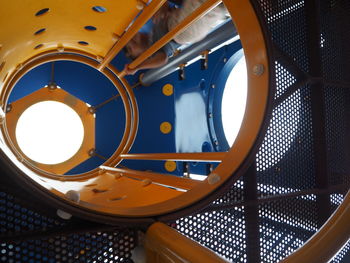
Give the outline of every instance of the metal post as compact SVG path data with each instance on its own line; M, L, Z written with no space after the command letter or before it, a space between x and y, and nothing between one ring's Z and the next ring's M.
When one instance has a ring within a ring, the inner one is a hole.
M167 64L162 67L155 69L150 70L145 73L142 78L141 81L144 86L149 86L154 82L168 75L177 70L180 65L185 63L191 60L201 54L205 50L212 49L220 44L225 42L231 39L237 35L236 29L231 19L211 33L204 39L192 45L185 49L179 54L170 58Z
M308 49L309 57L309 71L311 76L317 80L310 84L311 92L312 127L313 131L316 178L316 188L323 189L327 189L329 185L328 178L327 155L326 135L325 126L325 110L324 83L322 73L322 64L320 44L321 35L320 24L321 23L320 16L320 2L317 0L313 0L305 2L306 13L309 29ZM317 195L318 225L320 228L328 218L331 212L329 194Z

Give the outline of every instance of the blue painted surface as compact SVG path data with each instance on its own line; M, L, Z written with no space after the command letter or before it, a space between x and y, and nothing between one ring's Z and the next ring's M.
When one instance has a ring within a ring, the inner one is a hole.
M140 117L138 132L131 153L199 152L208 152L228 149L224 144L222 131L218 127L221 121L221 99L223 87L229 72L229 63L224 63L224 58L229 59L237 50L241 49L240 43L233 43L216 51L209 55L209 66L208 70L202 70L199 61L185 68L186 80L179 80L177 71L157 82L148 87L140 87L134 90L138 104ZM62 62L55 63L55 81L59 86L75 96L92 105L96 105L117 94L117 90L113 86L101 73L87 66L72 62ZM112 155L118 146L125 128L125 114L122 102L120 98L100 108L96 114L96 149L99 154L107 158ZM22 78L11 95L11 101L16 100L48 84L50 78L51 64L46 64L35 69ZM164 161L134 161L128 160L121 163L130 168L140 170L151 170L157 172L166 172L164 168ZM85 172L102 164L103 160L93 157L71 170L68 174ZM200 163L190 163L189 168L191 173L206 174L208 169L207 165ZM120 71L128 61L121 52L111 63ZM165 121L169 122L174 126L170 134L162 134L160 130L160 124ZM174 94L170 96L163 95L161 87L170 82L174 87ZM178 161L178 169L172 174L183 175L183 163ZM126 76L130 84L138 82L138 76ZM213 89L212 84L219 88ZM215 142L217 139L219 143L218 147Z
M40 89L46 85L50 82L51 74L51 64L49 63L36 68L35 68L23 77L20 80L16 85L10 95L9 100L10 103L15 101L36 91Z
M238 41L228 46L224 47L209 55L209 68L206 70L201 70L199 61L185 68L185 73L186 77L185 80L179 80L177 71L163 79L156 82L149 87L142 87L136 92L140 109L140 129L136 140L131 152L135 153L180 152L196 152L222 150L227 150L227 146L223 145L226 140L223 134L216 135L217 131L221 131L213 123L221 123L221 101L224 85L232 67L235 64L223 62L225 57L228 60L237 50L241 49L241 45ZM164 162L158 161L124 161L123 164L131 168L141 170L151 170L161 172L166 172L164 168ZM190 173L206 174L208 168L205 164L199 163L190 163L189 167ZM160 134L159 125L162 121L170 121L173 125L173 130L171 134L167 135ZM167 83L171 83L174 87L174 95L167 97L161 94L161 87ZM183 171L183 162L177 162L178 169L172 174L182 175ZM212 83L219 88L215 90L211 88ZM214 143L215 139L220 143L218 148ZM213 113L211 121L208 117L209 113Z
M96 105L119 93L111 82L98 71L88 66L79 63L66 61L55 62L55 81L61 88L85 102L91 105ZM96 135L95 144L96 151L101 155L107 157L111 156L119 144L125 128L125 113L122 101L120 98L107 104L96 111L96 124L95 131ZM10 99L11 102L21 98L43 87L49 83L51 76L51 63L47 63L32 70L18 82L11 94ZM85 172L97 167L104 162L98 158L90 158L90 159L71 170L68 174Z

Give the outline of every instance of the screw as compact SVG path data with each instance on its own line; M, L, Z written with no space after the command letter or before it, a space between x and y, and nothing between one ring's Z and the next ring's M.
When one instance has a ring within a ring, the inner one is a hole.
M253 74L259 76L260 76L264 73L265 69L264 70L264 65L260 64L258 64L254 66L253 69Z
M18 64L17 66L17 70L21 70L23 68L23 64Z
M10 104L9 103L6 107L6 113L10 112L12 109L12 105Z
M48 89L52 91L56 89L57 89L57 84L53 82L50 82L48 85Z
M57 46L57 51L60 52L64 52L64 50L65 50L63 46Z
M94 156L96 152L95 153L95 149L90 149L88 152L88 153L90 156Z
M100 63L104 60L103 59L101 56L96 56L96 60Z
M142 10L144 7L144 3L142 1L138 1L136 5L136 7L138 10Z
M88 111L90 112L88 113L95 114L96 112L96 108L92 106L90 107L89 107Z
M209 184L211 185L215 184L221 180L221 177L217 174L210 174L207 179Z

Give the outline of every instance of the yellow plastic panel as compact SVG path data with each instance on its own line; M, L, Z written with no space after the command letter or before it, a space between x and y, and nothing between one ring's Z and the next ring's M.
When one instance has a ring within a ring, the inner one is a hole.
M4 61L5 63L0 73L0 87L8 71L10 72L21 63L35 55L49 49L56 49L58 45L67 48L72 48L100 56L104 56L116 41L115 34L121 35L139 11L136 7L138 0L116 1L102 0L96 1L76 0L72 1L64 0L11 0L13 1L0 0L0 66ZM95 6L101 6L106 8L106 12L97 12L92 9ZM36 16L36 12L45 8L49 8L48 12L40 16ZM86 26L94 26L96 30L91 31L84 28ZM35 35L36 31L45 28L45 30L39 34ZM82 45L77 42L84 41L90 44ZM39 44L43 45L39 48L35 49Z
M92 203L97 206L103 206L104 212L108 212L112 213L117 211L120 209L128 209L128 207L140 207L149 205L162 200L164 201L175 197L183 193L167 187L151 184L145 184L143 181L135 180L125 177L116 178L113 174L106 173L97 178L95 182L84 187L80 192L80 196L81 204L88 203L91 205Z

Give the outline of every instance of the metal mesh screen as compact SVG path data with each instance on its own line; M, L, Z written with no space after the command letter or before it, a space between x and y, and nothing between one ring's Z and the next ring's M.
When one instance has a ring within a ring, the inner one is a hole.
M350 9L350 2L342 0L327 0L323 1L320 1L320 6L322 15L321 18L321 48L323 71L323 75L327 81L338 82L350 82L350 77L348 73L348 69L350 65L350 49L348 44L350 32L350 22L348 18Z
M247 262L246 240L245 227L244 208L236 208L202 213L177 220L175 228L187 236L218 253L227 259L236 262Z
M46 231L47 229L59 226L65 225L59 220L47 217L22 206L19 202L19 199L14 197L14 196L2 191L0 194L0 231L2 235L8 233L20 235L30 231Z
M312 236L317 229L317 213L315 203L316 200L315 196L309 195L296 198L282 200L264 204L259 207L260 227L261 262L277 262L281 260L298 248L302 246L304 242Z
M59 219L46 216L32 210L23 205L20 199L1 190L0 195L0 262L31 262L35 263L48 262L103 262L107 263L118 262L127 262L131 256L131 251L135 245L136 239L136 231L127 229L106 231L100 231L84 229L82 233L72 234L85 222L64 221Z
M265 17L274 45L279 49L283 50L288 56L292 58L303 71L307 72L309 67L308 55L305 47L307 43L306 17L304 7L304 0L273 1L257 0Z
M344 87L327 86L325 89L326 121L326 136L328 148L328 172L332 175L330 178L330 183L334 185L345 183L350 184L350 178L348 175L350 171L349 161L349 151L347 146L350 146L350 142L347 135L347 131L349 130L349 123L347 120L349 116L349 112L350 92Z
M8 242L0 244L0 258L1 262L39 262L103 262L107 263L122 262L128 262L128 258L130 258L134 240L133 241L132 233L125 231L118 233L103 233L99 232L95 233L76 234L65 236L58 236L46 239L32 240L21 242Z
M213 202L213 204L204 212L200 213L177 220L173 225L178 231L221 255L227 259L236 262L247 262L246 237L246 227L244 207L238 207L223 209L221 206L243 201L244 197L244 185L243 181L239 180L234 185L225 195Z
M257 155L258 187L261 195L278 194L296 191L303 189L308 189L314 187L315 183L314 172L313 142L311 134L312 128L310 98L310 91L308 87L303 87L292 94L274 108L269 127L261 147ZM280 74L277 70L276 75Z
M295 76L284 67L280 62L276 61L275 63L276 81L276 88L275 99L280 97L289 87L296 83L297 80Z

